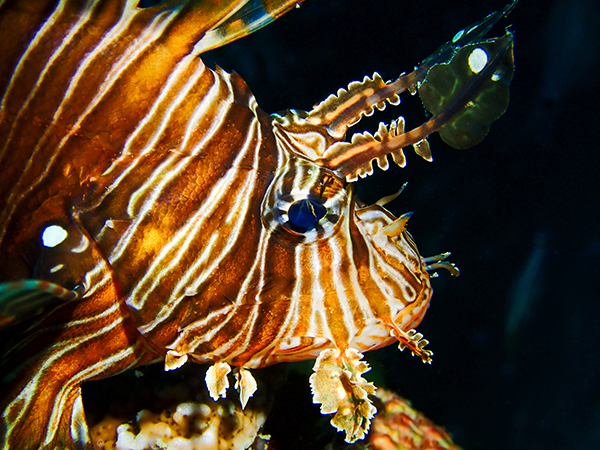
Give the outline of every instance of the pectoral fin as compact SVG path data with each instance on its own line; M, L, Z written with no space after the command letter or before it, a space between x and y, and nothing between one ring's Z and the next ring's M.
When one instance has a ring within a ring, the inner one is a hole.
M34 317L55 307L70 301L76 300L79 296L77 292L62 287L53 283L39 280L25 280L13 282L0 283L0 329L4 328L30 318Z

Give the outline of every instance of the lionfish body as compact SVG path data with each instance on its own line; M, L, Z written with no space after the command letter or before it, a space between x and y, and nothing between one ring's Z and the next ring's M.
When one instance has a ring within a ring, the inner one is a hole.
M428 362L432 353L422 347L427 343L413 328L422 320L432 293L427 271L437 267L454 268L440 257L423 259L405 228L408 215L396 218L380 204L359 208L352 191L352 181L372 173L372 161L386 169L388 155L403 166L402 148L411 144L420 155L431 160L425 137L436 130L451 140L465 129L461 124L470 103L480 108L481 92L504 98L512 73L512 36L482 41L483 34L515 4L489 17L439 50L416 71L387 84L378 75L350 85L306 113L296 111L270 116L262 111L239 76L206 67L198 55L255 30L290 9L297 2L222 2L166 1L148 8L139 8L136 1L0 1L0 162L3 174L0 180L0 323L16 343L3 357L0 439L4 448L89 448L90 444L80 392L82 382L105 377L160 360L171 371L190 361L212 363L205 378L212 397L224 396L232 365L243 405L257 388L249 369L285 361L317 359L310 385L323 413L337 413L331 423L346 433L349 443L363 437L375 410L367 396L376 388L361 376L368 368L361 353L397 341ZM429 107L434 116L422 126L404 133L402 120L344 141L347 129L364 115L398 102L402 90L420 88L425 103L442 96L429 78L438 67L464 73L458 93L450 93L445 103ZM479 127L472 142L456 144L460 147L475 144L507 106L502 98ZM474 68L468 58L478 50L487 54L483 66Z

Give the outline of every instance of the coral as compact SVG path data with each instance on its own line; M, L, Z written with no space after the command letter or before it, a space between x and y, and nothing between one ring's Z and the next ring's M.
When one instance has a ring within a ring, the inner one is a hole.
M193 402L181 403L174 408L174 412L168 410L155 414L146 409L138 413L134 424L128 423L120 424L118 419L108 416L91 430L94 449L119 450L156 450L160 449L181 450L243 450L251 446L255 440L262 440L258 433L265 421L267 413L263 410L242 410L240 405L228 399L220 399L217 403L208 398L205 402Z
M369 448L373 450L462 450L459 446L455 445L447 432L441 427L436 425L421 413L412 408L411 404L396 394L381 388L377 392L376 396L379 401L377 414L372 423L371 431L368 438Z
M95 450L210 450L239 449L270 450L311 449L346 450L352 448L359 450L460 450L446 431L412 408L410 403L392 392L380 388L363 404L377 407L369 432L364 438L351 445L341 442L343 436L326 426L314 405L314 411L307 410L309 393L303 390L305 375L292 371L287 378L284 389L277 389L281 384L285 370L279 365L254 372L260 388L243 409L236 391L228 392L225 398L212 399L204 382L206 367L194 363L174 372L164 373L159 366L145 368L144 372L139 372L133 384L130 377L121 380L128 395L115 383L119 377L88 386L86 412L96 410L92 415L104 417L91 428L91 435ZM263 424L272 437L261 434ZM269 420L272 403L276 406ZM354 384L349 378L346 383Z
M258 434L270 411L276 386L281 381L280 370L265 371L259 381L262 389L242 407L237 391L233 391L225 398L212 399L204 382L206 367L196 364L190 364L173 372L164 372L160 366L156 365L108 379L84 384L84 400L86 412L91 427L90 434L95 450L243 450L255 444L253 448L263 448L265 439Z

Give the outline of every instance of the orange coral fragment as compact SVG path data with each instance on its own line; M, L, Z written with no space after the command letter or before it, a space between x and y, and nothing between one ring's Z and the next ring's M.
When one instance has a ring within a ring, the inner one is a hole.
M399 396L384 389L378 389L376 396L383 403L383 407L378 407L378 413L372 422L372 429L368 440L370 450L427 450L431 449L442 450L462 450L452 440L449 434L441 427L436 425L421 413L412 408L411 404Z

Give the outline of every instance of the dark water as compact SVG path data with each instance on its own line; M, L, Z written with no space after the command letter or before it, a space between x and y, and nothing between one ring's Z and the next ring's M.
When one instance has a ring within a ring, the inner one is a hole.
M436 137L430 140L435 161L431 165L410 154L406 169L393 168L359 185L360 196L371 202L398 189L404 181L410 181L402 196L391 205L395 213L416 212L408 225L424 256L452 250L452 259L463 272L457 280L444 273L434 283L435 293L430 310L420 327L435 354L432 367L392 348L369 354L372 366L386 378L385 384L413 401L414 406L448 428L464 449L600 449L600 205L598 167L600 146L595 135L598 124L600 53L600 4L595 0L523 0L494 33L499 36L507 24L514 30L516 69L508 112L493 126L485 142L467 151L452 150ZM237 70L252 88L262 108L270 113L285 108L310 109L312 105L346 84L376 70L387 80L407 71L461 29L504 5L503 1L409 1L307 0L302 7L252 36L211 55L227 70ZM408 97L400 107L377 117L379 121L405 115L408 125L418 125L424 118L419 102ZM376 124L362 121L355 130L375 130Z

